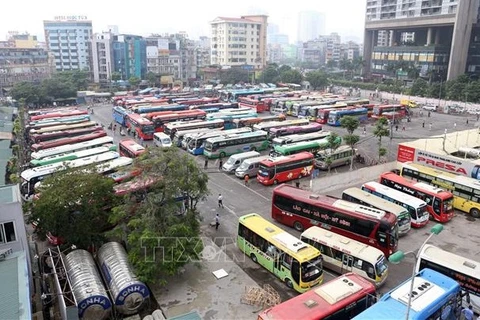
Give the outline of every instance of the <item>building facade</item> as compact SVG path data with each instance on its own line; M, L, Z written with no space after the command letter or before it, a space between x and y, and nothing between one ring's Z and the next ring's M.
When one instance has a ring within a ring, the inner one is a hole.
M313 40L326 33L325 26L325 15L322 13L314 11L303 11L298 14L297 38L297 42L305 42Z
M147 71L146 42L143 37L135 35L120 34L118 35L113 35L113 41L112 45L113 47L114 71L119 73L121 77L121 80L127 80L133 76L143 79L145 76Z
M268 17L264 15L250 15L237 18L231 18L219 17L211 22L212 37L211 44L211 64L218 65L225 67L241 67L247 69L261 70L266 65L267 55L267 23Z
M92 42L92 55L93 75L93 79L95 83L109 83L111 79L111 76L114 64L113 45L113 34L109 32L94 34Z
M480 54L478 47L477 36L479 4L479 0L451 0L447 1L435 0L428 1L422 0L411 0L407 1L393 0L384 1L372 0L367 0L364 45L364 58L366 62L365 72L371 75L384 76L388 75L392 64L398 63L407 64L416 69L420 75L427 75L435 80L449 80L454 79L466 72L480 74Z
M208 67L210 65L211 59L210 55L211 39L205 36L200 38L195 44L195 62L197 69L200 68Z
M43 22L44 26L45 38L48 50L54 54L55 69L59 71L80 70L89 72L92 76L92 22L83 17L71 16L73 17L56 17L55 20L47 20Z

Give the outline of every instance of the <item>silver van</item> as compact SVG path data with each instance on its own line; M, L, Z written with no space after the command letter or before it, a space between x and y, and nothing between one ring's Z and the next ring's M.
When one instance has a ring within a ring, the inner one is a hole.
M247 151L249 152L245 152L237 154L231 155L230 157L223 166L222 168L225 172L229 173L233 173L241 164L244 160L260 156L260 153L256 151Z
M246 159L241 164L235 171L235 175L238 177L243 179L247 174L250 177L254 177L257 175L258 169L260 162L269 158L269 156L258 156L258 157Z
M170 147L172 146L172 142L169 136L166 134L162 132L158 132L160 133L154 133L154 139L153 137L154 143L155 145L159 147Z

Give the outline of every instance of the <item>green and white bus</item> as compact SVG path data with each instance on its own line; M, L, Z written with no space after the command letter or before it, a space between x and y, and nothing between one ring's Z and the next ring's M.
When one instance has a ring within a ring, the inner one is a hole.
M301 241L255 213L251 213L240 217L239 220L237 243L238 248L246 255L276 276L290 288L292 288L299 292L303 293L320 284L323 280L322 257L320 251L312 246Z
M322 139L309 141L305 141L294 143L282 145L275 145L273 148L272 156L284 155L290 155L306 151L308 152L315 153L328 147L328 141L326 137ZM342 137L337 137L336 143L340 144L342 141Z
M229 135L227 134L216 137L209 138L205 141L205 145L203 153L207 158L224 158L230 155L250 151L261 151L267 149L269 146L269 142L267 138L268 134L264 131L255 131L247 133Z
M328 161L329 157L331 161L330 168L338 167L339 166L346 165L350 164L353 156L357 151L356 149L352 150L350 146L343 145L345 146L341 146L334 150L330 149L321 150L316 154L314 163L316 167L322 170L327 170L329 166L328 167Z
M112 144L108 145L100 146L95 148L87 149L75 152L53 155L54 156L45 157L41 159L34 159L30 161L31 166L35 167L42 166L54 163L78 159L100 154L110 151L117 151L117 146Z

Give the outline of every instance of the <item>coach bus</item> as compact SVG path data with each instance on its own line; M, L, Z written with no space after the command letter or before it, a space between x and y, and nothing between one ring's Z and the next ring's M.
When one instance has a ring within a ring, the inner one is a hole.
M138 157L146 151L145 147L144 147L136 142L135 140L131 139L124 139L119 142L119 147L118 149L121 156L129 157L130 158L134 158Z
M310 123L306 125L296 126L277 127L271 128L268 131L269 138L270 140L276 137L294 134L298 134L307 133L317 132L322 130L322 125L321 125L317 123Z
M332 126L340 126L341 124L341 119L346 116L349 116L357 119L361 123L367 121L368 117L368 110L365 108L354 108L350 109L342 109L330 111L327 123Z
M241 97L237 100L240 107L248 107L252 109L258 113L262 113L263 112L268 111L268 107L265 103L264 101L261 101L257 99L253 99L246 97Z
M374 195L359 188L353 187L343 191L342 195L342 199L347 201L352 202L371 207L377 209L386 211L394 214L397 218L399 230L399 236L402 236L408 233L411 229L411 217L407 209L401 206Z
M59 162L74 160L95 155L104 153L110 151L117 151L117 146L113 145L106 145L74 152L64 154L60 154L46 157L38 160L34 159L30 161L31 166L34 167L42 166Z
M254 125L253 128L255 130L263 130L268 132L270 129L275 128L283 127L296 126L301 126L308 125L309 123L308 119L294 119L296 120L275 121L264 122Z
M193 135L200 133L208 132L214 130L219 131L217 130L222 130L223 128L218 129L200 128L201 129L183 130L179 130L174 133L174 137L172 140L172 145L174 145L178 147L182 147L184 139L192 136Z
M368 308L376 302L376 294L375 287L370 283L364 279L352 273L348 273L319 286L319 287L292 298L277 305L269 308L261 312L258 317L258 320L290 320L294 319L311 320L327 319L330 320L343 320L350 319Z
M353 318L353 320L368 320L377 319L404 320L408 311L409 314L408 319L414 320L447 319L456 319L456 310L461 307L461 289L458 283L454 280L436 271L427 268L417 273L413 279L409 279L382 296L377 303ZM409 294L411 291L412 280L413 282L413 290L416 294L409 300Z
M244 254L279 278L287 287L292 288L298 292L303 293L320 284L323 280L322 258L320 252L312 246L300 241L299 239L286 232L257 214L252 213L243 216L239 218L237 242L237 246Z
M333 232L374 247L382 251L388 257L397 250L398 242L398 224L396 216L392 213L353 203L325 195L319 195L288 185L281 185L274 189L272 205L272 219L301 231L314 225L318 226Z
M230 135L223 135L206 139L204 149L204 156L211 159L214 158L224 158L231 155L249 151L261 151L266 149L270 146L267 137L267 133L263 131L254 131L250 132Z
M228 130L229 129L235 128L234 120L239 119L257 117L257 113L252 111L250 108L250 111L244 112L246 111L234 112L224 112L212 113L207 115L207 119L208 121L217 120L223 120L224 122L224 128Z
M112 114L114 121L122 126L126 126L127 125L126 121L127 115L131 113L132 112L128 110L123 107L119 106L114 106L112 109Z
M386 258L382 251L376 248L322 228L313 225L301 234L301 240L311 245L319 250L322 254L324 268L329 269L337 273L342 274L352 272L368 280L378 288L384 284L388 276L388 267Z
M264 160L260 162L257 177L258 182L264 185L271 185L302 178L312 174L314 157L312 153L306 152L302 152L297 154L286 156L281 156Z
M261 122L278 121L282 121L286 120L286 118L282 113L278 115L263 117L253 117L238 119L233 120L233 123L235 128L239 128L247 126L252 127L256 124L263 123Z
M153 136L155 129L153 123L147 119L138 114L133 113L127 115L127 127L131 130L135 132L136 136L143 140L153 140Z
M469 213L473 217L480 218L480 182L477 180L472 178L461 176L430 168L420 165L412 163L403 163L400 172L401 175L409 179L429 184L450 191L454 196L453 207L463 212Z
M101 126L92 126L90 127L70 130L58 131L54 131L41 134L33 134L29 137L31 142L36 143L48 141L60 138L71 137L87 134L104 130Z
M447 276L457 281L465 293L463 295L463 306L467 308L469 304L472 305L475 313L480 314L480 263L478 262L444 250L435 246L428 244L426 244L418 254L416 270L418 272L426 268L434 270Z
M39 152L37 151L48 149L65 145L70 144L74 144L91 140L103 137L107 135L105 131L101 130L102 131L97 131L92 133L79 136L65 138L48 141L41 142L37 143L31 145L31 150L34 152Z
M75 123L69 124L64 124L55 126L45 127L37 129L32 129L29 131L29 135L32 136L36 134L42 134L55 132L62 131L72 130L91 127L94 126L98 126L97 122L91 121L86 121L84 122Z
M192 110L205 110L203 111L210 109L218 109L219 111L225 109L231 109L238 108L238 103L210 103L206 104L196 105L189 106L189 109Z
M188 110L189 107L187 105L179 104L173 104L161 103L163 104L149 105L142 105L134 107L131 108L131 111L138 114L145 114L157 112L163 112L167 111L174 112L186 110Z
M377 119L383 117L389 119L399 119L404 118L407 114L407 107L406 107L402 105L377 105L379 106L375 106L373 110L373 114L372 118L376 118Z
M386 186L374 181L363 183L361 189L374 195L401 206L405 208L409 211L411 218L411 226L418 228L424 227L428 223L429 219L426 202L420 199L416 198L412 196Z
M34 121L46 119L51 118L56 118L69 117L76 116L85 115L89 114L87 110L69 109L66 109L62 110L58 110L46 113L35 115L30 116L30 121Z
M152 116L151 120L155 127L155 132L164 132L165 125L168 123L174 122L198 120L205 120L206 116L206 112L202 110L186 110L184 111L180 111L173 113Z
M317 110L317 116L315 121L318 123L323 124L327 124L328 122L330 112L335 111L341 109L343 110L348 109L355 109L352 107L348 107L346 104L342 103L338 103L333 105L328 105L328 108L322 108Z
M69 153L98 147L106 145L110 146L113 142L113 138L108 136L100 138L75 144L65 145L48 149L42 150L35 152L31 153L31 158L38 160L48 157L61 154L65 154Z
M62 125L67 124L74 124L83 122L90 121L90 115L86 114L88 115L81 115L69 117L59 118L53 118L34 121L32 121L28 124L27 129L29 130L34 129L38 129L48 127Z
M284 145L299 142L317 140L325 138L330 135L330 132L323 131L319 131L317 132L310 133L304 134L294 134L286 136L282 136L278 137L272 139L272 146L280 145Z
M201 120L197 120L189 121L171 122L165 125L164 133L171 136L178 131L192 130L197 129L206 129L223 130L224 126L224 120L218 119L214 120L206 121Z
M228 136L250 132L251 132L251 128L246 127L238 129L232 129L227 131L223 131L219 130L218 131L214 130L204 133L200 133L192 137L188 143L187 149L190 154L197 155L204 155L204 149L207 138L213 138L221 136Z
M309 141L305 141L293 143L282 145L277 145L273 146L272 155L283 155L285 156L307 151L315 154L317 152L326 148L330 145L326 137L322 139ZM337 136L334 143L341 144L342 140L341 136Z
M413 183L398 175L388 171L380 176L380 183L387 186L420 199L426 202L428 212L433 219L439 222L444 223L450 221L454 215L453 203L454 201L453 194L440 188L429 185L422 182Z
M315 167L321 170L326 170L340 166L347 165L351 163L353 156L357 153L357 149L353 149L349 146L343 145L334 150L332 149L326 149L318 151L315 156Z

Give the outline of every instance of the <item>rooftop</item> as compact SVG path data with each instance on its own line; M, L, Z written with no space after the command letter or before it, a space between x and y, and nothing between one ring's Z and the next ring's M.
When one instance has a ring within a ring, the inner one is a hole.
M19 190L18 185L8 185L6 186L0 186L0 207L4 204L9 203L20 202L21 198Z
M30 300L30 294L28 278L28 264L26 256L24 252L17 252L6 256L5 260L0 260L0 314L2 319L20 319L31 319L32 316Z

